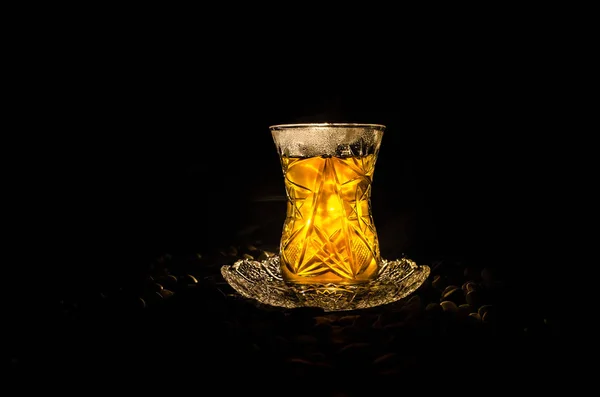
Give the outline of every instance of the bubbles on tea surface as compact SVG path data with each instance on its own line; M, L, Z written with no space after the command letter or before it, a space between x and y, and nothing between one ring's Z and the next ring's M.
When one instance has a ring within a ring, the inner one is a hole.
M311 157L327 155L332 156L345 157L370 154L376 152L380 145L383 129L373 126L349 126L304 125L284 128L276 128L272 130L273 137L281 153L290 157Z
M351 143L350 144L350 151L355 155L366 156L364 155L372 154L375 147L375 145L371 144L367 144L362 137L357 140Z
M337 146L335 154L336 157L350 157L354 155L350 145L346 144L341 144Z

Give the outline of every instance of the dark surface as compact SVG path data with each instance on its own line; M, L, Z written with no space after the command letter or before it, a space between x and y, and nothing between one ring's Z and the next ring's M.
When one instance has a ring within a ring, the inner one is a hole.
M532 262L525 267L528 252L516 250L517 233L510 233L518 216L500 205L503 192L488 204L485 200L495 183L471 184L468 164L444 163L452 155L431 155L429 164L414 152L403 157L392 128L384 140L374 184L372 206L384 257L392 259L405 255L432 268L431 276L415 294L393 305L358 312L326 313L316 309L293 310L265 307L239 297L221 278L219 269L248 253L257 259L264 250L276 252L285 212L278 159L268 138L261 139L268 148L256 149L258 170L245 174L251 164L231 162L230 174L239 184L228 183L227 176L203 173L208 160L171 156L171 164L139 178L133 186L120 178L104 184L96 191L115 194L79 223L91 222L98 228L73 240L82 244L71 245L46 297L42 314L33 318L20 312L22 320L14 329L17 337L10 350L13 368L25 375L50 373L116 387L120 382L142 388L161 387L174 388L174 379L198 379L233 390L263 390L263 381L280 379L296 386L288 394L303 394L313 381L326 384L313 395L362 395L365 386L377 390L409 380L418 383L430 379L469 379L472 385L521 381L535 384L531 370L551 376L560 371L563 348L561 307L554 296L545 295L547 277L537 271L544 263ZM441 301L453 301L458 305L466 303L466 283L470 281L479 298L457 312L444 310ZM235 146L231 149L241 155L246 150ZM445 297L449 285L458 289ZM430 386L446 389L443 383Z
M197 381L221 390L225 394L260 391L268 395L278 394L281 381L293 388L286 394L299 395L311 391L312 395L363 395L370 392L383 392L402 383L410 390L434 378L429 390L446 390L449 382L466 382L472 387L548 387L561 379L565 346L561 338L561 321L556 308L527 296L527 290L516 288L508 273L499 267L487 266L486 261L424 260L420 262L431 267L431 275L414 294L393 304L364 310L327 313L315 308L286 309L266 306L240 297L220 276L220 267L248 255L260 260L264 251L273 252L277 247L265 242L278 230L267 222L253 232L231 240L231 245L203 254L175 255L165 254L157 257L135 276L108 283L104 289L86 288L51 301L47 316L32 322L40 326L34 338L20 338L11 348L12 366L24 375L48 374L109 388L134 386L140 390L174 390L194 388L181 383Z

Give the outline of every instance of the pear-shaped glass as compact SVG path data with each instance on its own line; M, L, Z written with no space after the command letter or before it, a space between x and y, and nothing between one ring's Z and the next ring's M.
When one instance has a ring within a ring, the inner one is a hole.
M300 284L324 284L328 283L349 285L366 283L377 278L381 264L379 243L371 209L371 190L376 162L386 126L377 124L337 123L306 123L302 124L282 124L269 127L281 162L287 199L287 210L280 243L279 259L282 279L287 283Z

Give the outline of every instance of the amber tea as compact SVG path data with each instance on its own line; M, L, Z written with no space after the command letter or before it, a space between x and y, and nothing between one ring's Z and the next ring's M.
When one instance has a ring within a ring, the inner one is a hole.
M287 196L287 211L280 243L280 259L282 275L286 281L294 283L319 283L352 284L367 282L376 277L380 266L380 256L378 238L371 211L371 189L376 160L385 127L380 125L339 123L335 124L299 124L272 126L271 130L280 156Z

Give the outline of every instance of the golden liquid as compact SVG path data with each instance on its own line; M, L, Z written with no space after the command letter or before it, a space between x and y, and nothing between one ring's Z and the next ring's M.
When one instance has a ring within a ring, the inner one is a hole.
M285 156L281 158L288 198L286 218L281 239L280 255L283 280L296 283L325 283L352 284L366 282L376 277L379 268L380 256L378 239L371 212L370 200L372 179L376 160L375 154L361 157L314 157L302 158Z

